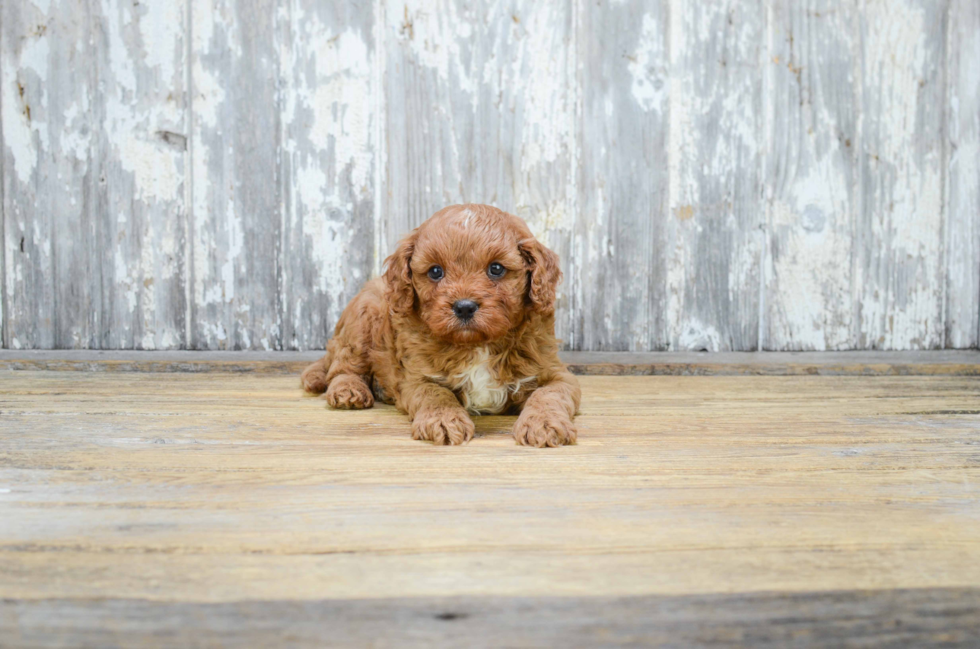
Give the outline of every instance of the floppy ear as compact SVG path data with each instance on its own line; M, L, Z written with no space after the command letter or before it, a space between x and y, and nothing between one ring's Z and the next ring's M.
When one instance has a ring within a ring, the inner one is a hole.
M532 237L519 242L518 246L526 265L529 279L528 286L528 298L533 309L545 315L551 315L554 311L557 286L562 276L560 268L558 255Z
M408 313L414 308L415 294L412 279L410 264L416 238L414 232L400 241L394 253L385 260L385 270L383 274L385 285L385 295L390 307L393 312Z

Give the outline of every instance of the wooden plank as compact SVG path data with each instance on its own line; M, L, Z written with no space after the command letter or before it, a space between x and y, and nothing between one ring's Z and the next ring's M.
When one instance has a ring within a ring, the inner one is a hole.
M477 417L477 438L466 447L436 447L410 440L408 418L387 406L353 413L327 410L322 400L303 396L294 376L21 372L0 374L0 521L0 600L129 599L174 603L405 598L621 597L912 589L975 589L980 572L974 552L980 539L980 468L975 461L980 377L584 377L578 445L540 452L517 447L508 433L514 417Z
M0 340L12 348L297 349L320 347L344 305L405 231L448 202L489 201L529 219L534 231L562 255L566 276L559 303L558 331L571 349L961 349L980 343L980 123L976 2L852 3L831 0L761 3L544 3L527 0L412 0L401 3L319 3L308 0L215 0L203 3L108 0L100 5L15 0L0 7L0 202L3 206L0 269Z
M282 345L279 297L282 209L279 193L278 159L281 135L278 86L280 46L277 29L277 3L273 0L206 0L191 3L192 142L191 157L193 206L190 232L189 319L188 347L198 349L280 349Z
M577 344L571 321L574 251L571 241L575 216L574 161L575 153L573 40L571 3L553 3L530 0L409 0L385 4L384 48L385 52L386 158L384 203L380 213L378 254L381 259L391 253L398 239L438 210L449 204L468 202L493 204L526 220L534 233L561 256L566 281L559 289L557 327L559 337L572 347Z
M4 30L0 24L0 349L5 349L8 345L6 336L9 328L6 321L7 301L6 266L7 248L4 194L6 184L4 164L6 157L6 151L3 134L3 92L2 87L5 82L2 72L5 57L3 43ZM0 7L0 23L3 17L3 11Z
M290 349L323 349L345 305L355 296L374 269L374 217L376 146L374 131L381 116L377 112L379 88L374 77L374 16L371 4L353 1L326 3L310 0L285 0L281 1L282 26L281 80L282 84L282 140L281 175L284 216L282 273L283 347Z
M762 120L762 62L765 40L765 12L761 1L697 3L674 0L670 6L669 186L670 216L665 223L668 243L668 306L669 348L673 350L758 350L761 273L765 215L761 186Z
M770 46L766 66L770 81L767 101L768 155L767 182L769 222L765 265L766 269L763 348L779 350L829 350L853 348L854 330L853 317L852 270L854 213L857 208L857 123L860 113L853 81L860 51L857 6L838 0L811 0L807 2L779 1L772 4L769 17Z
M980 351L968 350L944 351L894 352L812 352L808 353L752 352L703 353L685 352L624 353L620 352L562 352L561 357L573 373L584 375L615 375L735 376L740 375L796 376L814 375L829 376L980 376ZM31 370L125 372L224 372L298 375L310 363L323 355L320 351L292 352L156 352L0 350L0 370Z
M797 594L751 593L688 596L487 598L476 597L244 602L208 604L113 599L104 601L61 599L0 601L0 630L11 647L114 646L217 646L246 647L279 645L287 628L290 646L481 647L556 646L566 647L625 646L688 647L747 646L762 647L919 646L970 647L980 632L980 590L967 588L854 591Z
M946 212L946 348L976 347L980 342L980 5L972 0L952 0L949 6L946 71L948 88L946 97L948 132L945 208Z
M860 19L862 65L858 71L863 119L859 137L861 201L855 232L855 249L859 255L855 266L856 316L859 328L856 346L871 349L925 349L942 347L944 330L943 296L945 271L943 259L943 126L945 91L943 86L945 3L913 0L886 3L866 3Z
M18 0L1 4L0 17L3 32L0 65L2 81L0 88L4 142L3 207L7 293L6 342L10 348L99 347L103 328L99 279L101 268L101 222L97 211L104 193L102 160L96 155L99 127L98 53L91 35L97 20L90 5L59 1L39 5Z
M675 376L916 376L943 375L980 376L980 352L958 351L949 356L939 356L931 352L848 352L780 353L776 352L682 353L627 353L565 352L563 359L572 373L581 375L612 376L666 375Z
M104 2L97 23L96 53L99 88L91 108L98 117L98 141L93 153L101 162L100 191L94 214L101 223L100 238L93 251L101 254L100 272L82 289L102 294L102 314L97 347L113 349L171 349L184 347L185 327L184 243L186 234L185 173L188 160L186 107L187 45L185 32L187 4L182 0L146 0L136 3L126 0ZM56 235L62 242L74 235L62 230Z
M581 217L576 224L574 277L575 349L648 351L667 348L666 322L667 282L665 227L668 181L667 156L668 62L668 9L666 0L651 0L640 3L581 2L578 41L582 94L579 199Z
M182 246L184 141L184 4L154 1L141 3L111 2L98 7L56 4L42 13L34 4L23 2L4 7L4 126L9 135L4 178L4 224L9 283L5 292L13 298L7 343L9 347L156 348L180 347L183 336Z

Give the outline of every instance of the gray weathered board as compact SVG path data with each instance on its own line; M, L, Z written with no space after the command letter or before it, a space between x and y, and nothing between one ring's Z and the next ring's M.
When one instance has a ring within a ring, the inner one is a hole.
M381 265L399 237L446 203L486 201L518 214L561 256L565 275L556 325L569 350L807 350L964 348L977 346L980 333L980 4L975 0L645 0L641 1L285 0L4 0L0 5L0 159L2 167L2 339L4 348L189 349L306 349L322 347L346 302Z

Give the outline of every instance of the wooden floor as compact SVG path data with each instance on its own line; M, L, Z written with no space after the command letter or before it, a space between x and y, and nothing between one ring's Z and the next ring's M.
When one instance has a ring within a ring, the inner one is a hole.
M389 406L355 413L329 411L322 400L301 394L296 376L212 373L126 373L0 371L0 646L140 645L549 646L645 645L973 646L980 634L980 376L705 376L584 377L578 446L555 449L517 448L509 434L513 417L479 417L477 438L464 447L437 447L410 440L408 420Z

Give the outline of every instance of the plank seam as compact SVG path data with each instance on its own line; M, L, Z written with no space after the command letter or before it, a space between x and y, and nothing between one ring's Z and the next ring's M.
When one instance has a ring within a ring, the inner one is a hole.
M375 123L373 131L374 143L374 202L373 209L374 231L374 250L373 269L375 277L381 275L383 261L386 257L387 235L385 225L383 203L387 175L386 98L386 86L385 82L386 58L385 0L375 0L373 8L374 20L373 30L374 50L374 58L372 68L373 104Z
M651 352L641 353L619 352L563 352L561 356L571 372L578 375L637 376L955 376L980 378L980 353L976 350L927 350L914 352L733 352L711 353L685 352ZM96 350L7 350L0 352L0 371L169 372L185 373L218 372L297 375L321 352L192 351L172 352L132 350L104 351Z
M93 110L98 110L96 121L99 127L94 133L92 144L95 155L89 154L95 161L97 174L89 174L89 181L96 185L92 193L96 207L91 216L95 231L95 241L97 245L103 242L105 229L102 216L108 212L108 181L105 163L104 144L109 140L105 126L107 117L105 102L99 102ZM96 319L96 325L89 334L89 341L96 341L95 348L100 350L108 336L103 323L111 322L111 305L107 304L105 268L106 257L100 253L98 260L99 310L92 309ZM91 73L95 80L91 87L102 88L108 73L98 55L97 47L91 39L89 45L93 62ZM114 27L109 24L109 18L91 9L89 34L107 33ZM135 222L134 213L127 214L130 225ZM82 223L89 212L82 214ZM126 344L120 339L119 346ZM104 247L112 251L111 246ZM136 109L131 105L130 111Z
M287 191L284 186L283 159L284 130L283 107L283 88L285 84L284 55L282 48L281 20L285 20L288 28L292 29L292 13L290 9L285 12L279 11L279 2L272 20L273 53L276 57L275 68L276 74L274 95L275 145L275 152L273 188L276 193L274 202L279 212L278 228L273 245L275 284L275 334L271 343L273 349L280 351L284 349L285 340L284 323L286 322L284 293L287 279L287 273L283 260L283 252L289 245L283 240L287 235L286 221L289 217L285 203Z
M666 130L665 138L667 175L664 200L665 204L665 212L664 227L666 232L665 245L669 250L673 249L675 237L668 226L673 203L672 192L675 172L673 167L676 161L670 160L674 137L673 121L675 117L673 109L676 103L677 83L675 79L674 58L674 30L673 25L675 8L673 0L666 0L665 27L666 31L665 44L665 56L667 63L667 97L664 122ZM664 282L665 288L663 347L666 351L673 351L677 347L674 343L673 326L671 278L671 258L668 253L665 257Z
M760 48L763 122L762 129L763 148L760 157L760 185L759 190L764 212L762 247L759 272L757 330L756 351L767 349L767 316L766 303L767 269L769 265L770 241L772 234L772 208L770 198L770 175L771 151L773 146L772 129L772 99L773 67L770 63L773 50L773 28L771 0L766 0L763 7L763 30L765 34L765 45Z
M193 304L192 299L193 274L194 202L194 129L195 119L194 112L193 39L192 0L185 3L185 109L186 139L187 145L185 153L185 196L184 225L184 271L182 275L185 302L184 317L184 334L183 349L192 349Z
M6 223L7 213L5 199L6 170L5 165L6 152L3 128L3 119L0 117L0 349L7 349L9 345L9 330L8 307L6 277ZM3 34L5 30L0 29L0 61L2 61L4 49ZM0 92L0 116L3 116L3 92ZM4 5L0 5L0 25L3 24L3 9Z
M853 65L854 73L854 99L857 115L854 138L855 146L853 180L853 198L851 205L851 270L850 277L852 320L852 329L851 342L852 348L861 349L866 348L863 331L863 313L861 300L856 297L863 294L857 289L862 285L862 255L864 239L861 220L864 203L864 162L865 158L864 125L864 37L861 23L864 19L866 8L864 0L858 3L858 18L851 27L857 32L852 42L856 43L858 59Z
M948 296L950 279L949 270L949 238L950 234L949 219L949 176L948 172L949 148L948 144L949 134L950 100L949 72L950 60L950 26L949 13L950 1L943 3L943 62L941 75L942 95L945 102L942 113L940 144L940 168L942 192L940 198L940 241L941 245L940 258L942 277L941 300L941 316L940 348L947 348L949 330L951 323L948 308Z
M578 193L580 185L578 175L581 169L580 163L581 137L583 139L581 82L579 72L579 53L580 41L578 32L580 28L581 10L579 0L569 0L568 8L570 24L569 35L570 40L566 63L566 81L569 85L569 100L572 105L568 112L570 121L569 158L568 188L566 190L566 203L572 228L573 238L578 229L580 219ZM570 293L571 313L567 319L569 340L564 347L571 350L579 349L582 345L580 338L585 330L584 322L574 315L582 310L582 280L572 242L568 249L569 253L568 267L571 278L569 282Z
M976 336L974 344L974 349L980 349L980 290L978 290L976 303L977 313L977 323ZM969 18L980 27L980 20L977 19L980 17L980 10L975 10L974 14L969 14ZM975 213L974 217L978 225L977 230L978 244L980 244L980 213ZM980 263L978 263L976 270L976 276L980 277ZM980 178L976 181L980 184ZM980 254L977 261L980 262Z

